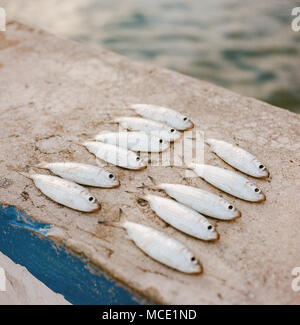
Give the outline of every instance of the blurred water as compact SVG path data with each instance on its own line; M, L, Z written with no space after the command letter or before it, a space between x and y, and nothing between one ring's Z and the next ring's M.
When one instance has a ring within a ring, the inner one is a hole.
M250 1L234 0L112 0L0 0L0 5L6 9L9 18L16 19L47 30L60 36L82 41L99 43L107 48L138 60L149 61L225 87L246 95L264 100L272 104L300 112L300 33L291 30L291 11L293 7L300 6L299 1L274 0L270 1L254 0Z

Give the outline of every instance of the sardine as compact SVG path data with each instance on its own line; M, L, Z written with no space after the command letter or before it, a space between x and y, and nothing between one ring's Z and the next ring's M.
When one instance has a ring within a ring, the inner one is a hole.
M142 159L134 152L121 147L110 144L94 141L89 141L84 143L84 146L92 153L97 157L109 163L128 169L138 170L146 168L146 165Z
M225 192L244 200L254 202L258 202L266 200L265 196L259 188L244 177L235 172L231 171L221 168L210 165L190 163L188 166L189 168L194 170L195 173L209 183Z
M174 128L170 127L165 124L147 119L135 117L122 117L114 119L114 122L120 124L124 128L133 131L141 131L146 133L151 136L156 136L170 142L175 141L180 138L181 134Z
M169 196L175 199L179 202L207 216L222 220L232 220L241 216L240 211L235 208L235 206L221 197L209 192L195 187L178 184L160 183L154 187L165 191Z
M146 226L133 222L128 221L125 217L121 217L120 222L103 222L99 221L99 223L107 224L124 228L127 232L130 239L144 252L155 260L176 270L186 273L202 273L202 267L200 263L194 255L187 247L177 240L151 227Z
M26 177L32 179L35 185L41 192L54 201L68 207L78 211L87 212L92 212L98 210L101 206L96 199L88 190L72 181L66 180L56 176L45 175L37 174L29 174L19 173Z
M34 167L48 169L55 174L60 176L65 179L75 182L79 184L97 187L110 188L119 186L120 184L116 177L114 173L99 167L87 164L71 162L43 162Z
M182 114L172 109L164 107L154 105L142 104L135 104L130 106L135 112L145 118L165 123L174 128L182 131L192 129L194 126L193 122L189 118Z
M261 178L268 177L269 173L267 169L255 156L243 149L239 147L223 141L212 139L207 139L205 143L209 144L212 150L216 154L227 163L238 170L244 173L254 177Z
M194 210L179 203L171 199L166 198L158 196L148 194L143 197L146 201L148 201L152 210L162 219L166 222L171 225L175 228L189 235L206 241L215 240L219 239L219 234L215 229L204 216Z
M109 133L101 133L97 135L95 139L102 142L111 144L123 147L133 151L146 152L160 152L166 150L171 144L167 141L155 136L151 136L143 132L111 132Z

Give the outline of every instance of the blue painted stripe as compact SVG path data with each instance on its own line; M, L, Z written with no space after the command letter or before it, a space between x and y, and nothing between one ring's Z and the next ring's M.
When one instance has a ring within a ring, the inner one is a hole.
M0 205L0 251L9 257L15 262L24 266L38 279L54 291L63 295L67 300L73 304L84 305L105 305L128 304L138 304L143 302L141 298L127 290L103 274L93 266L87 263L87 261L74 255L62 246L56 244L45 237L51 225L38 223L28 218L25 212L20 212L16 208L11 206L5 208Z

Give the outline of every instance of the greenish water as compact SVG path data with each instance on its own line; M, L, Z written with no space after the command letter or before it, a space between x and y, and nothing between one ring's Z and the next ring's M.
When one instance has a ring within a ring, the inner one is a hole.
M291 31L292 14L292 8L300 5L299 1L274 0L270 1L254 0L250 1L230 0L106 0L0 0L0 6L5 8L9 17L20 20L31 25L46 29L60 36L86 42L97 43L107 48L135 59L150 62L179 71L197 78L207 80L245 95L252 96L296 112L300 112L300 32Z

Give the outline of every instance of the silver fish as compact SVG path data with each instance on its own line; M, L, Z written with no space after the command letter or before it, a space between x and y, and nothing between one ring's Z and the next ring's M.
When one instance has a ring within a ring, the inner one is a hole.
M165 191L168 195L175 199L179 202L207 216L222 220L232 220L241 217L241 212L235 208L233 204L227 201L221 197L216 195L212 193L195 187L178 184L160 183L154 187Z
M208 241L220 239L218 233L205 217L194 210L182 204L170 199L158 196L147 194L143 198L148 201L152 210L162 219L177 229L187 234L200 239Z
M138 114L142 116L147 119L155 120L156 121L165 123L174 128L181 131L192 129L194 126L193 122L189 118L182 114L172 109L160 106L144 104L134 104L129 107L132 109Z
M155 260L176 270L186 273L202 273L202 267L190 250L179 241L151 227L146 226L133 222L128 221L124 216L120 222L98 222L124 228L127 232L130 239L144 252Z
M133 151L142 152L160 152L166 150L171 144L167 141L155 136L151 136L143 132L110 132L108 133L101 133L97 135L95 139L102 142L111 144L123 147Z
M54 201L68 207L78 211L87 212L92 212L97 210L101 207L97 200L88 190L81 186L71 181L60 178L61 177L47 175L35 174L31 174L19 173L26 177L32 179L35 185L41 192Z
M107 170L92 165L72 162L43 162L34 167L48 169L55 174L60 176L65 179L79 183L77 184L92 186L96 187L111 188L119 186L120 184L118 180L114 174Z
M221 168L210 165L190 163L188 166L189 168L194 170L197 175L205 180L209 183L225 192L242 199L247 201L256 202L264 201L266 198L265 196L259 188L244 177L235 172L231 171Z
M141 131L146 133L152 136L156 136L170 142L175 141L181 137L181 133L174 128L168 126L162 123L142 118L134 117L121 117L116 119L112 122L119 123L123 128L134 131Z
M135 152L128 150L124 148L109 144L95 141L89 141L84 143L84 146L92 153L97 157L109 163L128 169L138 170L146 168L146 164Z
M239 147L223 141L212 139L207 139L205 143L209 144L213 152L214 152L222 159L230 165L240 171L244 173L254 177L261 178L268 177L269 173L265 165L260 162L255 156L243 149Z

